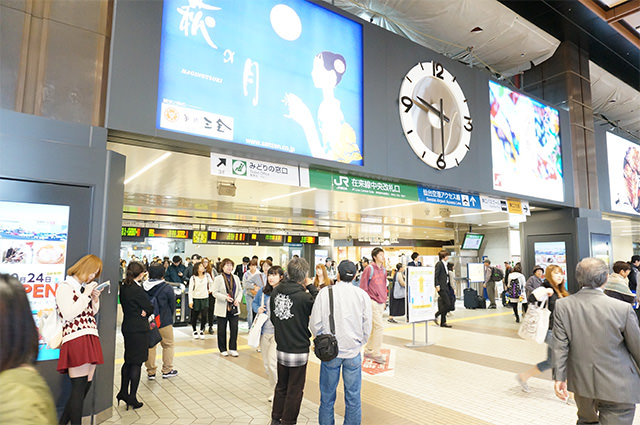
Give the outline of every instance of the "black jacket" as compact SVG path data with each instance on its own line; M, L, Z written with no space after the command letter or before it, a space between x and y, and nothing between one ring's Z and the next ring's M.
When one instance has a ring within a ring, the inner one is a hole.
M450 310L452 303L450 292L449 274L447 268L442 261L438 261L435 266L434 275L434 286L440 286L440 290L438 291L439 299L439 311Z
M176 300L174 291L172 286L163 281L160 281L147 291L146 292L150 300L155 296L158 304L160 319L160 328L173 325L176 306ZM147 287L148 283L145 283L145 287Z
M244 274L246 271L243 271L243 264L241 263L236 266L234 273L240 280L242 282L244 275ZM247 272L249 270L249 266L247 263L246 267Z
M637 282L638 270L635 266L631 264L631 272L628 277L629 283L629 287L631 291L636 292L637 288Z
M120 301L123 311L122 333L149 331L149 325L148 318L153 312L153 307L148 297L143 288L136 284L127 285L123 283L120 287ZM141 315L143 309L146 313L146 318Z
M167 269L164 277L167 282L178 283L187 283L186 271L186 267L182 264L177 265L171 264ZM181 276L177 273L182 273L182 276Z
M281 283L271 292L270 302L271 320L273 324L277 350L289 353L300 353L309 352L311 333L309 329L309 319L315 298L318 292L313 284L309 284L306 288L295 282L289 280Z

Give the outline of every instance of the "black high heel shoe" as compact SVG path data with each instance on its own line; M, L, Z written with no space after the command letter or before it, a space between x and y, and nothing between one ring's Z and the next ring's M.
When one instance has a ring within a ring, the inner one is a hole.
M143 406L143 402L138 401L135 396L131 397L127 400L127 411L130 405L134 410L139 408Z
M120 401L124 401L127 405L128 407L128 395L124 394L121 392L119 392L116 396L117 401L118 399L118 407L120 402Z

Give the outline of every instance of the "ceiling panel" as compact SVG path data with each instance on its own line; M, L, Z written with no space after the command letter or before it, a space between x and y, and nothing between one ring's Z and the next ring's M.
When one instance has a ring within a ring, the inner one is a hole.
M503 228L516 225L522 217L501 213L481 212L477 210L418 203L380 197L321 190L314 190L299 193L302 188L240 179L223 178L210 174L210 157L173 152L168 157L125 185L124 220L164 223L196 224L238 228L298 231L329 232L334 239L374 237L388 231L392 238L452 240L455 226L467 227ZM135 146L110 143L108 148L127 157L125 179L129 178L153 161L166 155L165 151ZM218 195L217 185L221 182L232 183L236 186L236 197ZM267 199L288 194L292 196L271 200Z

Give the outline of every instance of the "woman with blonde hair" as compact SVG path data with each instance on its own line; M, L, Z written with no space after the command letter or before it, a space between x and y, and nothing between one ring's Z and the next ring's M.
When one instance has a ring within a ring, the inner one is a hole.
M528 298L528 303L536 303L540 306L543 302L548 301L547 306L551 313L549 320L549 324L545 341L547 345L547 358L530 369L522 373L516 374L516 379L522 388L526 393L531 391L527 383L528 379L539 374L551 368L551 355L552 351L550 345L552 337L553 320L553 316L556 300L570 295L565 287L565 278L564 273L561 267L557 265L548 265L545 273L545 279L541 286L532 291Z
M328 274L327 267L323 264L318 264L315 269L315 275L313 283L315 287L319 289L332 285L332 281Z
M100 292L96 288L98 284L95 280L99 277L102 271L102 261L94 255L86 255L68 269L65 281L59 285L56 291L56 303L59 313L63 320L63 337L57 367L58 372L69 375L71 382L71 388L70 395L60 420L60 424L72 423L77 424L81 423L83 404L84 399L90 388L97 365L104 363L95 317L99 309L99 300Z

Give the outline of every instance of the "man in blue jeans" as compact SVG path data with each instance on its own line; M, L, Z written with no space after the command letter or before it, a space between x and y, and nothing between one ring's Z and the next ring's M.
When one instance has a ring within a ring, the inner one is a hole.
M336 391L340 378L341 368L344 383L345 405L344 425L357 425L361 423L361 348L368 340L372 327L372 308L369 295L363 290L350 284L356 273L356 264L344 259L338 266L338 282L331 288L333 292L333 314L335 329L335 334L338 344L339 352L336 358L327 362L322 361L320 376L321 403L319 410L319 425L331 425L335 424L334 415L334 406L336 398ZM314 336L330 333L330 325L329 316L330 310L329 287L325 287L319 292L312 310L310 324Z

